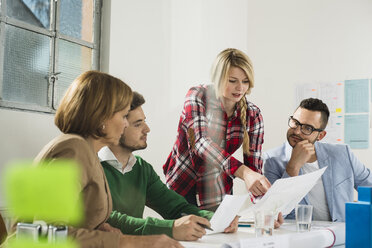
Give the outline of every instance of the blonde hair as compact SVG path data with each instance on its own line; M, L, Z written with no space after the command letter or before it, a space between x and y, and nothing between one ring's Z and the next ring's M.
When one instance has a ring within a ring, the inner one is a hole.
M105 136L102 126L104 121L112 117L115 113L124 109L129 106L132 100L132 91L129 86L119 79L108 74L97 71L87 71L76 78L67 90L56 112L55 119L56 126L64 133L74 133L86 137L90 136L97 138Z
M248 56L240 50L232 48L228 48L219 53L214 62L211 72L211 80L215 86L215 90L216 98L220 99L227 84L227 80L229 72L231 67L237 67L243 70L248 78L249 82L249 87L245 94L238 103L241 109L241 114L240 116L241 122L244 128L243 147L243 151L246 155L250 155L249 148L249 136L247 132L247 102L245 96L246 94L250 94L251 89L254 87L254 74L252 62Z

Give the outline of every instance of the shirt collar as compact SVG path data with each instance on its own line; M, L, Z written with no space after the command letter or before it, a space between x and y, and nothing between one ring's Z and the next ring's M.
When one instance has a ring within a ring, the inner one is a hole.
M208 85L206 86L207 96L207 100L208 108L211 108L216 110L225 112L225 110L221 100L217 99L215 93L214 85ZM236 103L236 107L231 117L229 118L234 119L238 116L238 111L242 111L240 109L240 105ZM244 95L243 97L245 97Z
M98 157L99 157L101 162L105 161L106 162L113 167L123 174L124 174L131 171L137 160L135 156L131 153L130 158L129 156L128 162L123 171L122 167L123 167L122 163L120 163L116 157L109 148L110 147L104 146L98 153Z

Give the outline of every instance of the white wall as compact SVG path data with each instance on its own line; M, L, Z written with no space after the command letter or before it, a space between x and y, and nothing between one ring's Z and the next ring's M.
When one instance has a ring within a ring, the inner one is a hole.
M124 1L112 1L111 26L113 30L120 30L120 32L111 32L110 43L110 61L109 72L125 80L135 90L143 94L148 102L144 106L149 125L152 130L148 138L148 149L140 153L144 155L145 159L152 163L162 177L161 167L165 161L170 152L176 137L177 126L183 103L184 97L189 87L197 84L208 82L211 64L218 52L227 47L235 47L246 50L247 40L247 2L243 0L236 0L232 5L230 1L213 0L201 1L197 0L183 1L164 0L160 1L140 0L134 1L126 0ZM228 18L222 18L228 8L229 12Z
M175 139L177 125L185 94L189 86L208 81L209 71L212 61L219 51L227 47L236 47L246 51L253 61L256 73L256 85L252 92L251 98L262 110L265 122L265 139L264 150L280 145L284 141L287 128L287 118L295 110L295 84L299 83L332 81L357 78L372 77L372 9L372 2L368 0L314 0L310 1L302 0L261 1L257 0L239 1L159 1L142 0L134 2L128 1L112 1L111 21L123 31L111 34L110 72L126 79L133 88L143 94L147 100L145 108L152 131L149 136L149 146L147 150L140 153L153 164L159 175L163 178L161 167L169 153ZM363 163L372 168L371 149L354 151ZM234 187L236 192L241 191L244 186L240 183Z
M130 1L132 0L116 1L112 0L111 19L112 30L121 30L121 32L111 32L110 43L110 73L122 78L131 85L133 89L143 94L147 102L144 106L149 125L152 130L148 136L148 147L145 151L137 152L153 165L159 175L163 180L162 166L170 152L175 140L178 122L187 90L193 85L209 82L209 73L211 65L217 53L228 47L235 47L246 51L247 43L247 1L243 0L228 1L214 0L190 0L186 1L163 0L159 1L143 0ZM146 209L145 215L159 216L154 212Z
M248 31L252 39L248 39L249 53L254 62L257 76L257 86L251 98L260 106L263 112L265 123L265 149L277 146L285 139L285 132L287 128L287 117L294 111L294 92L296 83L323 82L349 79L372 78L372 0L357 0L353 1L343 0L314 0L310 1L302 0L260 1L251 0L248 9ZM354 150L358 157L368 166L372 168L371 148L364 150Z
M295 83L330 81L354 78L372 77L372 0L311 0L296 0L266 1L252 0L230 1L226 0L212 1L179 1L166 0L158 1L144 0L126 1L112 1L112 11L111 16L112 30L121 30L116 32L111 32L109 72L125 79L136 90L142 93L147 100L145 108L152 131L149 136L149 148L141 153L153 164L162 176L161 167L169 153L175 139L177 125L185 93L190 86L208 81L210 65L219 51L227 47L236 47L246 51L253 61L256 73L256 85L251 94L251 100L261 108L265 122L265 140L264 149L274 148L284 142L287 128L287 118L295 108ZM372 150L354 150L361 160L372 167L372 160L368 155Z
M141 152L145 159L153 164L159 175L163 178L161 167L169 153L175 140L178 121L186 92L189 87L209 80L209 72L212 61L219 51L227 47L235 47L247 52L253 61L256 73L256 86L252 91L251 100L261 108L265 122L265 150L281 144L285 138L287 116L294 110L294 84L304 82L341 80L355 78L372 77L372 2L368 0L265 0L136 0L104 0L105 22L103 28L102 69L119 77L145 96L147 103L144 107L151 130L148 139L148 149ZM15 158L33 158L48 141L58 134L51 115L0 109L0 168ZM372 168L371 148L366 150L354 150L360 160Z
M5 167L19 160L32 160L46 143L48 143L51 139L59 134L59 131L54 124L54 116L49 114L35 113L23 111L0 109L0 186L0 207L4 205L2 184L1 182Z

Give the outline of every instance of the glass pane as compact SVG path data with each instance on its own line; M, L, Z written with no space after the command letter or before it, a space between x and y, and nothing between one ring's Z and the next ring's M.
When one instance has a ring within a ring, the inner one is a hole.
M45 28L49 30L50 24L50 0L7 0L7 14L8 16L28 23L36 26Z
M91 70L92 66L92 49L63 40L59 40L58 55L58 67L57 71L61 72L58 76L58 80L56 81L55 88L54 97L55 95L54 102L57 103L54 107L57 108L58 105L65 92L74 79L84 71Z
M7 25L5 32L5 46L4 63L3 86L3 96L4 100L26 103L33 103L42 106L48 106L48 77L50 61L50 38L46 36L38 34L22 29Z
M89 42L93 42L93 22L94 4L94 0L64 0L60 2L60 18L59 29L61 33L72 37L84 40Z

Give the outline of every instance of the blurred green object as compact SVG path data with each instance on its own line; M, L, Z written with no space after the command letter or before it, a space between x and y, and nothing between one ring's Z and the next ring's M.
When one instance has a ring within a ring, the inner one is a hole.
M5 247L8 248L79 248L78 244L75 242L71 240L67 240L67 241L62 243L58 243L50 244L42 242L38 243L33 241L34 240L20 239L16 239L8 241Z
M10 213L14 216L25 221L42 220L48 223L78 224L82 221L83 205L79 195L80 189L80 174L79 167L75 162L67 160L53 160L35 164L31 162L21 162L10 165L4 173L3 182L4 182L6 202L8 206Z

